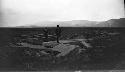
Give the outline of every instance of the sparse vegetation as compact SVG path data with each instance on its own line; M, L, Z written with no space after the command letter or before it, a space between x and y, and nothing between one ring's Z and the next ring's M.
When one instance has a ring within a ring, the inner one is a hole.
M61 44L63 42L64 45L70 45L68 46L66 47L70 47L71 44L72 45L77 46L67 54L64 56L56 57L56 56L61 53L57 50L58 51L54 51L52 48L60 44L56 44L56 36L53 34L55 29L53 28L49 28L50 31L52 31L52 33L49 33L47 38L47 42L50 42L55 44L52 47L51 44L43 43L45 42L43 34L41 29L20 29L14 30L16 29L11 29L11 30L13 34L9 42L5 46L1 46L1 52L0 54L2 58L0 63L2 64L2 62L7 60L7 58L10 62L8 67L10 67L12 64L14 69L17 66L23 69L28 68L28 70L31 70L35 68L37 70L50 70L59 69L65 67L65 69L76 69L74 70L81 69L99 69L104 68L102 69L109 68L110 65L106 67L104 64L104 62L107 64L111 62L113 64L114 63L110 60L116 59L116 61L118 61L124 53L125 50L124 47L125 38L124 40L125 33L124 35L124 29L103 28L63 28L65 31L62 32L59 43L60 42ZM18 46L16 45L21 46L17 44L22 42L29 43L29 44L36 45L42 45L44 44L46 49L38 49L27 47L14 47L11 45ZM85 46L82 42L83 41L91 45L92 47L89 48ZM93 66L96 64L103 64L100 66ZM6 63L5 68L7 65ZM110 68L114 68L112 67L110 67Z

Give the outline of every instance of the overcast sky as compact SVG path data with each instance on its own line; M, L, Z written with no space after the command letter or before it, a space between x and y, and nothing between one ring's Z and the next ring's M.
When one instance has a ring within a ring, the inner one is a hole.
M0 0L2 5L0 11L0 26L17 26L21 25L32 24L44 21L60 21L77 20L82 20L99 21L103 21L111 19L120 18L121 18L125 17L124 14L124 0Z

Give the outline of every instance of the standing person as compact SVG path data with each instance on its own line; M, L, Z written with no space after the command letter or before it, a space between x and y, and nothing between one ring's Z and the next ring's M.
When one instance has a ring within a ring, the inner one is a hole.
M59 38L61 35L62 30L61 29L58 24L55 32L57 37L57 43L59 43Z
M48 34L49 32L46 26L43 30L45 39L46 42L48 42Z

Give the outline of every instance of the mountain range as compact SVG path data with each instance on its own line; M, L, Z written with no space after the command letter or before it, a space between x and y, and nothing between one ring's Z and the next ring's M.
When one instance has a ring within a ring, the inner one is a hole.
M107 21L99 21L101 22L95 21L82 20L78 20L66 21L49 21L41 22L33 24L31 24L24 26L17 26L20 27L25 27L23 28L27 27L25 28L29 27L27 28L41 27L56 27L56 25L60 25L62 27L125 27L125 18L121 18L119 19L111 19Z

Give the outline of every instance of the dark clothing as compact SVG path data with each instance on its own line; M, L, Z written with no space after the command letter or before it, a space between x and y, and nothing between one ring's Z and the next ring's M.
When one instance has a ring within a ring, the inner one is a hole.
M62 30L60 29L62 28L58 27L57 28L55 31L57 38L57 43L59 43L59 38L61 35Z
M61 35L61 28L58 27L56 30L56 32L55 32L58 37L62 36Z

